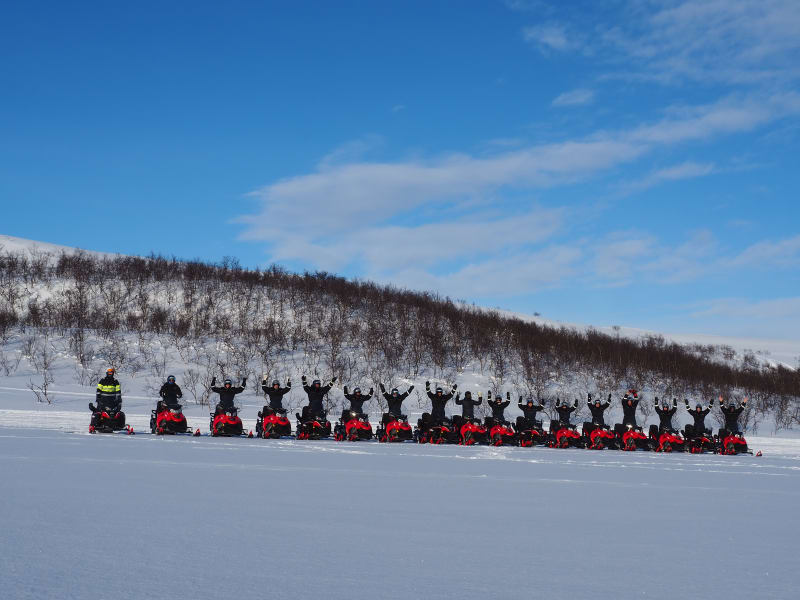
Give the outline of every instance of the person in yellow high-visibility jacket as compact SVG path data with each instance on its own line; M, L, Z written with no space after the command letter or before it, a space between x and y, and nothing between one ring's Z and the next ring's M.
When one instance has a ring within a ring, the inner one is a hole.
M97 406L96 408L90 404L91 411L102 410L120 411L122 402L120 382L115 377L115 371L112 367L106 370L106 376L98 382L96 392L96 400Z

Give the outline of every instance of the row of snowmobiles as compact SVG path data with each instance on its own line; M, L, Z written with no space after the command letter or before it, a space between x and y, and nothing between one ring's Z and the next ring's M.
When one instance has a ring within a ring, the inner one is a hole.
M384 414L379 426L374 431L367 414L345 411L333 427L325 414L310 414L304 410L302 414L298 413L294 438L301 440L318 440L332 437L337 441L364 441L376 439L380 442L410 442L444 444L566 448L607 449L628 451L641 450L660 452L678 452L732 454L752 453L741 433L721 430L715 435L708 429L695 432L692 425L687 425L683 431L664 429L652 424L646 435L641 427L619 424L612 427L585 422L580 430L574 425L551 420L548 430L544 429L542 421L531 421L520 416L514 424L488 417L484 420L460 416L434 421L428 413L424 413L413 430L406 415ZM275 439L292 437L292 427L285 410L266 407L259 412L254 433L246 430L235 406L210 413L210 432L212 436L236 437L241 436ZM150 431L157 435L185 434L199 436L199 429L191 430L180 405L159 402L151 412ZM92 414L90 433L104 433L120 431L133 434L133 429L125 423L125 413L113 407L96 407L90 404Z

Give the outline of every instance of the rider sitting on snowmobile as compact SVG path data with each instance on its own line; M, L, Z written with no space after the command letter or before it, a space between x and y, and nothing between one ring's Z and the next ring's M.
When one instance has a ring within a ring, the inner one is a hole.
M694 421L693 425L687 425L685 429L687 437L699 437L706 433L710 433L710 431L706 429L704 420L711 410L711 404L704 410L701 403L697 403L694 410L690 409L688 398L684 400L686 409L690 414Z
M490 409L492 413L491 419L496 423L501 424L507 423L504 413L505 409L510 405L510 392L507 392L506 397L506 401L502 401L502 396L498 394L492 400L492 393L490 390L487 394L487 405Z
M659 403L658 397L656 397L654 407L660 421L659 426L659 432L674 431L672 423L672 419L677 410L677 400L673 398L672 407L666 398Z
M350 404L349 411L357 414L358 415L363 415L363 405L371 399L374 392L374 388L371 388L366 396L361 393L360 387L354 387L352 395L348 391L348 387L344 386L343 390L345 399L349 401ZM348 411L347 409L343 410L343 416Z
M736 406L736 402L731 398L726 408L722 395L719 399L720 406L725 420L724 425L724 429L730 434L741 434L738 422L740 414L745 410L748 399L744 398L739 407Z
M462 406L462 419L467 420L465 419L474 420L474 407L480 405L482 402L482 398L479 393L478 400L473 400L471 391L466 391L462 399L459 392L455 399L455 404Z
M383 423L386 424L393 420L393 418L406 418L406 416L402 414L402 403L410 394L414 387L412 384L405 393L400 394L398 388L393 388L390 393L386 392L384 385L380 382L379 387L388 405L388 409L387 413L383 415Z
M176 384L176 380L173 375L169 375L166 382L161 386L159 393L161 400L157 409L160 410L164 407L169 408L180 408L179 400L182 396L182 389Z
M608 394L608 398L605 403L598 398L592 399L592 394L588 392L587 401L588 407L592 416L592 424L602 427L605 427L604 412L610 407L612 394Z
M432 406L430 415L432 423L442 423L446 418L445 408L447 403L453 396L457 389L457 385L453 384L451 392L444 394L443 392L443 388L439 387L435 388L435 393L430 391L430 382L426 381L425 383L427 395L431 402Z
M570 427L570 414L577 409L579 400L575 399L574 404L570 405L566 400L562 402L557 397L555 407L559 417L558 422L564 427Z
M282 404L282 397L291 390L291 382L288 378L286 382L286 387L281 387L279 381L276 379L272 381L268 388L266 377L262 377L262 391L269 399L269 405L265 405L259 415L260 417L265 414L269 414L270 411L282 414L286 412Z
M105 377L98 382L96 390L96 406L90 403L89 407L92 412L100 412L104 411L111 412L119 412L121 409L121 389L119 381L114 377L115 373L115 368L107 369Z
M219 400L215 409L215 415L218 415L231 409L235 408L234 397L245 390L247 377L242 378L241 386L233 387L231 379L229 378L224 379L223 387L216 387L216 377L213 377L211 383L211 391L215 393L219 394Z
M525 404L521 403L524 397L520 396L518 402L518 408L523 411L523 416L518 416L516 420L516 430L519 432L541 427L541 422L536 419L537 413L545 409L544 403L539 399L535 404L533 399L529 397Z
M313 380L311 386L307 385L307 379L304 374L301 378L304 390L308 397L309 403L306 407L303 407L301 420L317 417L324 417L326 414L323 403L325 395L328 393L337 379L337 377L333 377L327 385L322 386L319 379Z
M629 426L633 428L637 428L636 411L640 398L635 390L629 390L621 399L623 411L623 426Z

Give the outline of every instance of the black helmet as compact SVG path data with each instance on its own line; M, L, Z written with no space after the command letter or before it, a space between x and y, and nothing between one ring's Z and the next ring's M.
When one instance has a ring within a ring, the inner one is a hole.
M316 386L321 385L321 381L319 379L315 379L314 381L313 379L312 385Z
M533 404L533 398L529 398L527 401L527 404Z
M280 386L280 384L278 380L273 380L271 384L273 387L276 386Z
M465 391L464 394L465 399L467 397L471 398L472 394L471 395L471 391Z
M224 378L224 385L232 385L232 380L230 378L226 378L225 380Z
M353 390L353 394L361 394L361 390L360 387L355 387Z
M669 401L666 399L662 399L661 403L661 407L664 409L668 409L669 407Z
M702 406L699 402L697 405L696 403L696 410L700 411L701 409L702 411Z
M397 388L393 388L391 391L391 394L394 395L398 395L399 393L398 389Z
M175 383L175 376L173 375L169 375L167 378L167 382L171 383Z
M435 391L436 391L437 394L439 394L443 393L443 389L441 387L437 387Z

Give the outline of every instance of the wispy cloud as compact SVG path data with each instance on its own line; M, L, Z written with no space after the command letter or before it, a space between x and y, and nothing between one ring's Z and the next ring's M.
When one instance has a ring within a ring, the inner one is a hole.
M563 93L558 96L552 101L551 105L556 107L573 106L578 106L591 104L594 100L595 96L595 91L588 89L578 89Z
M557 23L549 23L526 27L523 30L523 36L526 41L535 45L542 51L557 51L562 52L577 49L580 45L577 39L572 35L567 33L567 28Z
M689 161L680 164L656 170L641 179L631 182L622 186L625 193L630 193L642 191L666 182L707 176L711 174L715 171L715 167L713 163L698 163Z

